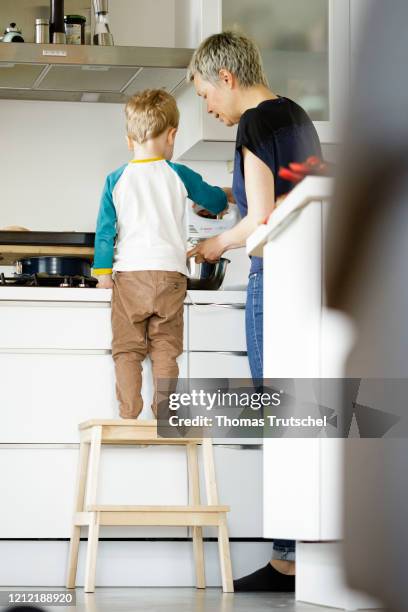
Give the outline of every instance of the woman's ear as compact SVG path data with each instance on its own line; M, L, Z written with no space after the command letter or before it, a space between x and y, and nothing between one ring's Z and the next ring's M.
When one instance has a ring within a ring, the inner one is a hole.
M234 86L235 80L235 76L229 71L225 69L220 69L219 74L219 80L230 89Z

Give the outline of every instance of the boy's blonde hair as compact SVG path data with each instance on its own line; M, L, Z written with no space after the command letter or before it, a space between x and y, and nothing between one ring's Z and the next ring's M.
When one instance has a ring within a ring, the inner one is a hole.
M157 90L146 90L131 97L127 103L125 109L128 136L137 143L141 144L148 140L156 137L163 133L168 127L177 128L179 123L179 113L175 98L164 90L159 89Z

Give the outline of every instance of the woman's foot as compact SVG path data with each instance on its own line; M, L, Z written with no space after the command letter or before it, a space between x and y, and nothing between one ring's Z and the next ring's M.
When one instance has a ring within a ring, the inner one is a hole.
M250 591L254 592L258 591L269 592L295 592L295 563L286 561L276 560L274 559L265 566L249 575L234 581L234 592Z

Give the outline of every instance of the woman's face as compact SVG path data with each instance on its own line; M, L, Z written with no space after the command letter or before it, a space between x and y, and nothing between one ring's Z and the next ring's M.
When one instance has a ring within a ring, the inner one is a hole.
M237 107L236 90L231 86L231 82L227 79L220 78L216 84L204 80L197 72L194 77L194 86L197 94L206 101L207 112L212 115L227 126L235 125L239 122L240 116Z

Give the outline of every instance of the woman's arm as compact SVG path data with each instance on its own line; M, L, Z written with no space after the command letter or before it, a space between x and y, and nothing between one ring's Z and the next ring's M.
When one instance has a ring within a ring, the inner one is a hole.
M243 151L245 183L245 188L248 206L248 214L235 227L215 237L204 241L188 252L188 257L195 256L197 261L216 261L227 250L244 246L248 237L257 227L275 208L275 200L274 177L272 172L266 164L244 146Z

